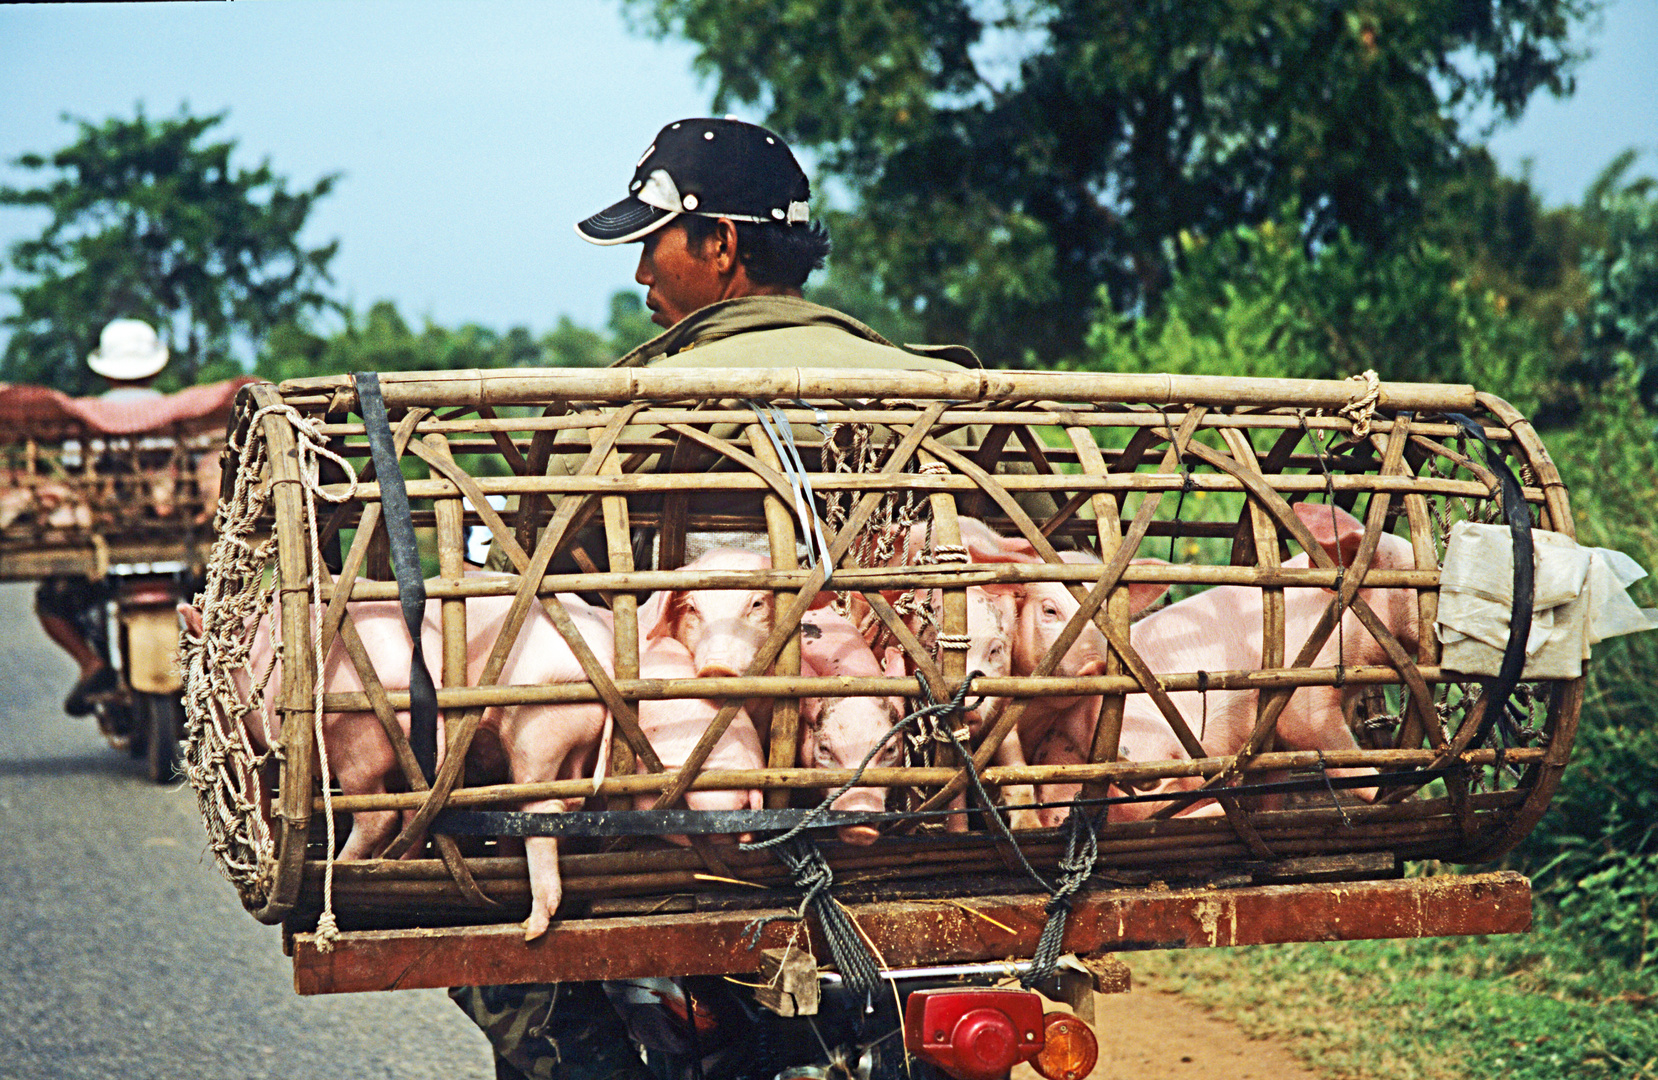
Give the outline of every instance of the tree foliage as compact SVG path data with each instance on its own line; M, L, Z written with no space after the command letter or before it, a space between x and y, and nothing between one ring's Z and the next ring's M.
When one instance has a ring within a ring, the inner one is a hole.
M9 261L21 281L9 286L19 310L3 319L12 332L0 365L0 379L52 385L73 393L95 392L102 384L84 366L104 324L116 317L141 318L155 325L173 353L165 380L174 385L191 384L204 369L224 370L238 353L246 357L271 330L329 306L322 290L337 243L308 248L299 239L315 202L330 191L336 178L327 175L308 188L292 191L266 160L250 169L232 163L236 142L211 138L226 115L194 116L186 112L152 121L140 108L133 119L76 120L77 138L52 154L25 153L13 164L44 175L38 187L0 189L0 205L41 208L51 216L41 235L12 245Z
M817 155L823 171L857 203L834 221L840 259L889 299L922 319L932 339L968 339L1001 363L1075 354L1103 284L1122 311L1142 310L1163 291L1182 255L1174 240L1183 233L1211 236L1263 220L1289 201L1303 208L1294 230L1305 244L1328 242L1344 229L1360 244L1378 248L1420 223L1425 200L1459 167L1459 122L1481 109L1498 118L1516 117L1537 90L1567 91L1574 57L1568 34L1598 0L1509 0L1491 5L1452 0L1134 0L652 0L627 0L642 25L698 45L697 67L715 83L715 108L753 105L787 138Z
M1599 236L1588 252L1583 269L1588 284L1581 322L1583 349L1582 373L1592 380L1602 380L1623 372L1632 378L1635 392L1648 410L1658 411L1658 182L1650 177L1628 177L1637 155L1627 150L1605 169L1587 193L1581 214Z
M1180 241L1183 258L1156 313L1124 318L1103 303L1077 366L1106 371L1148 371L1297 378L1342 378L1374 368L1384 380L1468 382L1503 395L1528 412L1536 406L1535 393L1557 362L1537 321L1513 308L1505 295L1469 276L1466 267L1443 248L1422 241L1377 257L1343 230L1310 256L1293 230L1270 219L1257 226L1240 225L1212 241L1185 235Z
M612 295L608 335L578 324L562 315L553 329L538 338L521 325L499 332L471 322L452 329L428 322L416 330L390 301L378 301L361 314L347 312L343 328L325 335L292 323L277 328L267 340L255 366L255 373L276 382L291 378L362 371L405 371L534 367L601 367L657 332L637 293L622 291Z

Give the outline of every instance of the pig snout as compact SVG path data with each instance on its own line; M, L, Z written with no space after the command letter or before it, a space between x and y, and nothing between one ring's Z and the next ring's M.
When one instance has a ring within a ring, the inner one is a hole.
M727 677L741 674L752 665L760 647L773 628L774 598L770 591L737 589L670 590L654 595L641 610L640 620L649 641L670 636L689 650L693 669L698 677ZM736 549L713 549L683 569L755 571L771 567L768 557Z
M712 624L695 642L693 648L693 663L698 677L703 678L740 676L753 663L762 642L762 636L746 625Z
M860 813L880 813L885 811L886 789L882 788L858 787L849 790L832 804L832 810ZM873 824L841 825L837 830L838 838L844 842L860 846L869 846L879 839L880 833Z

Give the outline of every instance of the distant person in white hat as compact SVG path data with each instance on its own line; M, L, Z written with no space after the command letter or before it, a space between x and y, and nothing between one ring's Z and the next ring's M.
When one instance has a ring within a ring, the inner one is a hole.
M98 620L98 614L108 597L106 584L78 575L56 575L42 579L36 594L36 614L46 635L72 657L80 669L80 676L63 704L69 716L85 716L93 712L93 699L118 687L117 675L90 639ZM149 324L137 319L115 319L102 329L99 345L88 358L88 367L110 384L101 397L106 400L129 401L165 396L152 385L169 360L169 351Z
M160 341L156 332L148 323L134 319L115 319L101 331L99 347L88 357L88 368L108 381L110 387L100 396L107 400L131 400L164 396L151 385L167 364L170 355L167 346Z

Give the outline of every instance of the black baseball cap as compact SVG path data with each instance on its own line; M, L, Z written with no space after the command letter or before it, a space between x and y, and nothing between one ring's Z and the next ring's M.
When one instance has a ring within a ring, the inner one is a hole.
M809 180L782 138L762 127L729 118L689 118L665 126L639 160L625 199L576 224L576 231L587 241L604 246L638 240L682 214L791 225L808 222Z

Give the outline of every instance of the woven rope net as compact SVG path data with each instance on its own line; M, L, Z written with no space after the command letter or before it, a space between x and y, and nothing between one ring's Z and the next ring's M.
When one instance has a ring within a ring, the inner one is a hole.
M204 587L195 604L203 617L200 637L186 632L180 651L186 689L182 769L194 792L217 864L248 906L260 906L268 894L274 869L274 844L262 805L265 795L257 774L279 750L270 715L262 715L266 748L256 749L242 719L258 700L273 671L268 668L251 688L238 687L235 672L247 672L257 624L270 612L272 595L265 582L278 550L275 536L258 539L258 530L269 509L271 490L266 481L268 447L260 424L249 423L245 443L229 445L236 468L231 496L220 503L214 523L217 537L207 565Z

